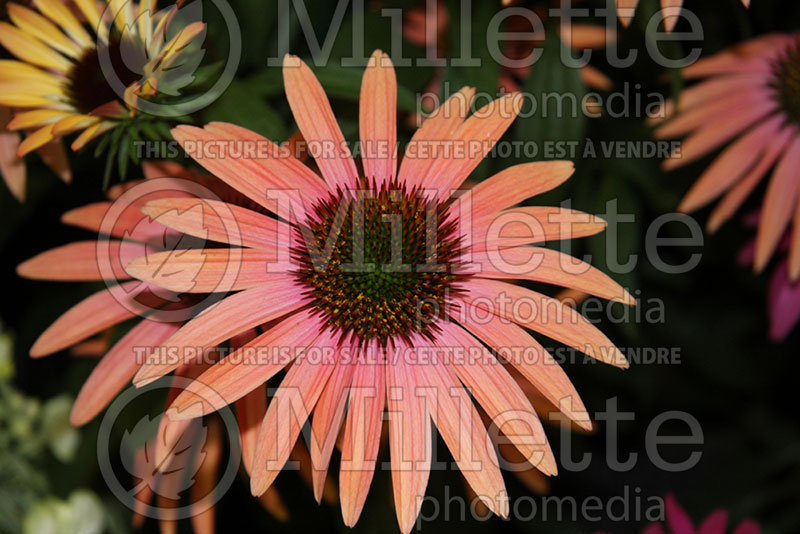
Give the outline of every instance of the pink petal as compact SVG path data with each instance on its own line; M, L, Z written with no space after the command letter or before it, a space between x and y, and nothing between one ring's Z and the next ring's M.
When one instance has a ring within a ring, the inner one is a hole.
M752 520L748 519L741 522L738 527L734 530L732 534L761 534L762 530L760 525Z
M408 534L414 526L423 501L429 476L432 452L432 436L428 410L421 388L425 382L418 380L415 364L410 364L403 358L388 358L386 366L387 406L389 425L390 458L394 501L399 526L402 534Z
M265 493L285 464L305 422L316 404L327 381L334 369L336 358L331 358L330 351L337 351L335 345L338 335L326 329L304 355L295 362L282 381L269 406L261 426L251 477L251 493L256 496ZM319 351L325 353L320 359Z
M91 295L71 308L63 314L42 333L32 347L30 353L32 357L40 357L54 353L137 315L132 310L136 307L135 299L141 292L142 283L138 281L131 281L120 285L121 290L127 295L120 303L120 291L116 290L112 293L108 288Z
M672 494L665 496L666 520L672 534L695 534L695 529L688 515L677 502Z
M323 150L322 154L313 155L327 183L331 190L350 188L355 189L358 183L358 174L355 163L334 115L327 97L321 85L308 66L296 56L286 54L283 64L283 73L286 96L296 122L304 137L311 147L316 147Z
M764 153L755 165L725 196L709 217L708 228L710 232L714 232L733 215L752 192L761 180L767 171L771 169L774 163L784 151L796 131L796 127L792 125L784 128L768 145Z
M758 273L764 268L772 255L793 215L800 195L800 182L797 178L800 173L800 137L796 137L782 156L767 187L762 210L762 218L758 228L754 268Z
M385 396L384 354L376 342L370 342L360 356L355 368L349 397L347 418L345 425L339 476L341 506L344 524L351 527L357 522L363 508L375 470L381 434Z
M783 341L789 334L800 319L800 282L793 283L789 280L787 261L782 261L776 268L770 279L768 297L767 301L770 323L770 338L776 341Z
M554 339L603 362L622 368L629 367L626 359L616 346L598 329L574 309L557 300L528 289L495 280L471 279L463 286L464 294L463 299L473 305ZM511 305L506 305L507 299L511 299Z
M744 135L729 146L722 153L708 168L692 187L681 202L677 210L689 213L701 207L722 193L746 173L761 154L765 146L773 140L775 135L779 130L784 120L781 116L776 115Z
M475 336L496 351L526 379L550 402L581 427L591 431L592 425L589 416L579 395L564 371L546 349L521 327L513 323L505 321L492 314L487 320L477 320L478 310L467 310L467 304L462 301L458 304L462 309L461 313L453 317ZM515 357L513 350L523 350L526 355L534 354L530 357Z
M135 326L113 346L97 365L84 383L73 405L70 416L70 423L75 426L81 426L95 417L132 378L150 351L140 353L136 351L148 347L152 349L158 346L178 329L178 325L174 324L144 319Z
M487 350L471 335L453 323L443 321L439 323L441 330L438 334L444 347L448 365L456 374L486 413L489 418L517 449L527 461L545 474L552 475L557 474L557 465L540 421L532 405L518 385L491 353Z
M186 324L162 346L161 350L171 351L179 356L171 360L158 353L148 359L134 378L134 384L140 387L157 379L174 370L181 364L199 357L196 351L197 347L210 348L246 330L265 323L300 308L310 300L301 293L293 279L276 277L264 284L227 297L205 310Z
M364 174L367 179L374 179L377 184L384 184L396 177L397 153L396 116L397 83L393 66L390 57L377 49L372 55L363 76L359 106L359 126Z
M726 534L728 519L728 513L724 510L717 510L709 515L701 524L696 534Z

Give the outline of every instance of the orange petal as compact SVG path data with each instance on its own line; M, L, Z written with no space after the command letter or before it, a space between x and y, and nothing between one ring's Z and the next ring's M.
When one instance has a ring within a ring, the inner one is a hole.
M636 302L632 295L607 275L588 264L574 257L556 250L542 247L516 247L499 250L491 250L487 252L473 252L471 262L475 265L465 270L480 278L501 279L520 279L541 282L576 289L586 293L633 306Z
M286 462L304 424L317 402L327 381L335 366L335 360L329 356L320 358L302 357L296 360L282 381L271 402L261 425L251 478L251 491L254 497L264 493L270 486ZM339 336L326 329L317 339L305 354L311 353L314 347L328 352L334 350L336 340Z
M134 378L134 384L138 386L145 385L172 371L186 361L201 356L191 351L197 347L210 348L248 329L253 328L301 307L308 302L308 298L303 296L293 278L275 278L264 284L229 296L205 310L188 322L169 340L162 346L180 356L173 361L164 361L162 357L149 358Z
M425 384L417 381L414 365L410 365L404 358L389 358L386 365L387 407L389 426L390 458L394 501L399 526L402 533L407 534L413 529L422 504L429 476L432 454L432 438L428 410L422 391L417 388Z
M479 312L470 310L467 304L461 301L462 312L454 317L469 331L493 349L511 365L549 401L583 429L591 430L592 424L581 399L568 377L548 351L520 326L493 316L486 320L475 320ZM515 350L524 350L525 358L511 351Z
M125 280L131 278L125 272L122 262L145 253L147 249L142 245L137 243L114 241L109 241L109 259L113 271L103 276L98 265L98 246L96 241L78 241L47 250L17 266L17 274L22 277L31 279L59 281L94 281L106 279L113 280Z
M278 223L275 219L236 205L214 200L191 198L165 198L148 202L141 211L160 224L189 235L231 245L273 250L278 242Z
M113 346L97 365L84 383L73 405L70 415L70 423L75 426L80 426L88 422L107 406L116 394L130 382L149 351L142 354L136 351L149 347L152 349L158 346L178 329L178 325L174 324L144 319L135 326Z
M173 420L189 419L212 413L254 391L291 362L297 354L293 351L284 355L274 352L270 348L304 347L313 341L317 334L317 323L306 310L289 317L259 336L244 345L206 371L179 395L171 405L168 415ZM307 326L298 328L299 323Z
M386 184L396 176L397 152L396 115L397 84L393 66L390 57L377 49L371 57L362 79L359 107L359 127L362 152L362 162L366 178L375 180L377 184Z
M327 97L321 85L308 66L296 56L286 54L283 63L283 74L286 96L297 125L310 146L318 146L322 151L322 157L314 157L330 189L334 190L338 187L356 189L358 182L358 173L353 158L331 108Z
M463 475L479 497L495 514L505 518L508 514L508 499L495 451L490 438L474 405L455 375L442 361L426 366L424 373L417 373L418 378L425 380L428 386L425 390L432 420L435 424ZM415 347L420 348L428 346L429 342L420 339L415 342Z
M284 274L268 272L268 264L276 261L276 253L259 249L220 248L218 249L187 249L166 251L135 258L126 265L125 270L130 276L179 293L208 293L233 291L251 288L270 281L275 278L284 278Z
M578 211L565 208L545 206L524 206L501 211L482 218L473 223L471 250L478 251L519 246L527 244L572 239L593 235L603 231L608 224L601 218Z
M107 288L88 297L71 308L63 314L42 333L30 350L31 357L40 357L54 353L137 315L130 309L135 309L134 300L139 291L134 291L142 285L138 280L124 283L120 286L127 295L126 300L120 304L119 300L119 292L113 293Z
M338 436L344 416L344 411L356 363L342 359L336 363L336 368L328 381L315 409L312 422L311 433L312 438L310 450L311 461L313 466L312 483L315 498L319 504L322 497L332 452Z
M468 303L538 332L608 364L627 369L628 362L616 346L599 330L577 311L555 299L525 288L500 281L474 278L462 287L465 292L463 298ZM505 305L507 299L511 299L511 306Z
M19 201L24 201L26 184L26 169L24 161L16 154L21 140L19 134L15 132L0 129L0 174L14 197ZM6 108L0 108L1 111Z
M407 147L403 158L400 164L399 180L404 183L408 189L418 186L422 186L434 159L426 153L431 150L431 146L436 146L435 142L447 139L452 136L463 123L470 110L473 98L475 94L475 89L466 87L451 96L426 119L413 135Z
M470 190L472 207L472 218L476 220L517 204L531 197L550 191L565 182L574 172L574 164L569 161L549 161L519 164L509 167L478 184Z
M380 442L385 396L384 354L375 341L367 345L365 354L360 355L353 377L343 441L339 480L342 514L345 525L352 527L357 522L364 505L374 473Z
M518 385L491 353L470 334L455 324L447 321L442 321L440 334L448 364L497 427L530 463L544 473L550 475L557 475L557 465L540 421L532 405Z
M448 198L454 189L458 188L494 146L520 112L522 104L522 94L514 93L499 98L487 104L473 114L461 125L448 142L447 146L452 147L441 157L435 158L427 176L423 178L422 185L425 189L431 190L441 198Z

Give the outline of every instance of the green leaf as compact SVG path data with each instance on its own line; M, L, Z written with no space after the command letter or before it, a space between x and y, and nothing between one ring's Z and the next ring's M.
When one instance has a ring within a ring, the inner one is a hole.
M496 6L491 2L469 2L465 3L460 0L448 0L447 5L451 23L448 27L450 50L450 56L444 78L448 92L447 96L466 86L476 87L477 92L493 96L497 94L500 69L499 63L491 56L487 44L490 38L488 31L489 22L496 14ZM480 63L476 66L451 64L455 62L464 61L475 58ZM470 21L465 27L460 24L462 16L468 16ZM471 32L465 36L462 32L466 27ZM465 7L472 12L463 13L461 9Z
M355 102L359 101L361 82L363 74L363 68L344 67L331 64L324 67L311 67L329 97L338 98ZM416 111L416 100L413 92L406 88L398 85L397 104L399 110L411 112ZM310 60L305 60L310 64Z
M251 88L251 84L247 81L234 81L220 98L203 112L205 121L209 122L213 120L230 122L254 131L272 140L284 140L287 135L287 129L282 119L262 97Z

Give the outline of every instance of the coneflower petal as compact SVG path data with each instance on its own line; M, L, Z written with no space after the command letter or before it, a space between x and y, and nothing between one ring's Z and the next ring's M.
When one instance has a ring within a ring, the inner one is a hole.
M349 397L347 418L345 423L339 479L341 507L345 525L353 527L358 519L365 503L376 465L381 434L385 396L384 353L374 339L366 348L367 353L362 355L354 373Z
M398 176L400 182L405 184L410 189L423 186L430 168L433 164L433 159L428 152L435 146L434 142L448 139L460 128L469 112L475 93L475 88L465 87L452 95L427 118L412 136L400 165Z
M282 381L271 402L261 425L251 478L251 491L254 496L260 495L268 489L285 464L305 422L308 418L335 366L335 359L326 358L308 357L314 349L320 349L324 352L335 347L338 334L326 329L304 355L295 362Z
M464 294L463 299L471 304L563 343L596 359L621 368L628 368L628 362L616 346L599 330L577 311L555 299L525 288L500 281L476 278L463 285ZM500 298L504 300L511 299L511 304L507 306L497 304Z
M700 208L720 195L746 173L759 157L767 144L773 142L775 136L781 128L785 120L781 115L776 115L733 142L709 167L694 184L679 205L678 210L688 213Z
M423 187L429 190L434 190L440 199L447 199L463 182L491 150L520 112L522 104L522 97L520 92L503 96L487 104L466 119L449 140L452 149L441 157L435 158L429 172L428 181L423 182Z
M286 96L296 122L304 137L311 147L323 152L317 152L315 160L331 190L350 188L355 189L358 183L358 174L354 160L334 115L327 97L321 85L309 67L297 57L287 54L283 62L283 73Z
M314 328L296 328L300 321L315 322L307 309L288 317L262 334L256 337L210 368L180 394L170 406L168 413L169 417L175 420L193 418L212 413L244 396L263 385L272 377L292 362L297 354L291 352L283 354L279 352L289 347L305 347L318 336Z
M76 426L81 426L95 417L132 378L143 362L142 356L135 351L136 347L148 347L155 348L177 331L177 324L144 319L137 324L114 345L95 367L83 385L73 405L70 415L70 423Z
M284 278L284 273L273 273L268 271L268 264L274 263L277 257L276 252L259 249L223 248L215 249L181 249L140 256L126 264L125 271L131 276L180 293L208 293L233 291L251 288L267 282L277 277Z
M398 524L402 533L407 534L412 530L422 504L429 476L432 457L432 432L428 410L423 389L425 383L417 379L414 362L410 364L402 357L390 357L386 363L387 411L389 415L389 430L390 460L394 500Z
M481 419L471 400L453 372L440 361L435 364L427 366L424 373L417 373L417 377L427 385L424 389L431 417L463 475L479 497L495 514L505 518L508 514L508 499L495 450ZM418 338L415 343L416 348L425 347L426 341Z
M544 206L522 206L501 211L473 222L471 250L484 251L500 248L516 247L529 244L572 239L594 235L604 230L608 223L599 217L575 210L565 208Z
M101 273L98 261L98 246L96 241L77 241L45 251L19 265L17 269L17 275L31 279L59 281L97 281L105 279L112 280L126 280L130 278L126 273L123 266L129 260L142 255L147 250L145 246L139 243L116 241L108 241L109 260L111 267L111 272Z
M505 321L493 314L486 320L476 320L476 316L486 314L472 310L466 302L460 301L461 312L453 317L469 331L493 349L523 376L527 380L549 401L573 421L586 430L590 430L592 426L589 416L578 393L564 371L546 349L521 327L511 322ZM515 354L513 350L519 350L522 354Z
M332 452L338 437L342 422L355 367L356 361L341 359L336 364L336 368L328 381L315 409L311 427L311 436L310 453L313 470L312 476L314 497L319 504L322 496Z
M378 49L372 55L363 76L359 104L359 128L362 152L361 156L365 176L369 179L375 179L377 184L386 184L396 176L397 160L397 136L396 131L397 101L397 84L394 70L390 57Z
M776 166L774 173L768 185L763 204L761 219L758 229L754 265L755 270L759 272L764 268L772 255L780 240L795 211L800 191L800 180L797 179L800 174L800 138L795 138Z
M278 226L285 228L284 224L271 217L236 205L214 200L191 198L165 198L149 201L140 211L160 224L189 235L231 245L270 250L275 250L280 235L289 235L285 230L279 231Z
M472 207L471 213L473 220L477 220L518 204L529 198L549 191L557 187L567 180L574 172L574 164L569 161L548 161L544 162L532 162L515 165L507 168L478 184L470 190Z
M292 311L306 304L309 299L301 294L301 290L292 277L276 277L258 287L252 288L232 295L208 308L184 325L163 347L175 352L180 357L167 361L159 355L148 359L134 378L134 385L142 386L155 380L174 370L187 359L202 356L198 354L191 354L190 349L198 347L212 347L248 329L258 326Z
M124 283L119 286L126 296L126 301L121 303L119 294L113 293L107 289L94 293L71 308L63 314L42 333L32 347L30 353L32 357L39 357L54 353L102 331L114 325L136 316L135 309L135 299L140 291L134 291L143 285L139 280Z
M479 278L500 279L518 279L536 281L576 289L595 296L629 305L635 305L635 300L630 293L618 284L606 274L577 258L553 249L540 247L524 246L486 252L474 252L471 258L472 266L467 270Z
M464 329L453 323L444 321L440 324L441 330L440 334L447 358L447 363L485 411L489 418L531 464L547 475L557 475L557 465L540 420L529 400L506 370L486 348Z

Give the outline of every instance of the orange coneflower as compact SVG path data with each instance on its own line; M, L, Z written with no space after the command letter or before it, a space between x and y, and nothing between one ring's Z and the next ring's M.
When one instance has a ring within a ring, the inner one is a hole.
M792 228L789 258L789 276L792 281L800 279L800 182L797 178L800 168L800 135L797 128L800 116L800 39L797 35L771 34L747 42L695 63L683 70L684 78L703 80L684 91L677 104L668 103L673 117L655 131L657 137L666 138L690 134L682 144L678 156L665 161L663 167L668 170L688 164L735 139L709 167L685 196L679 207L680 211L691 212L705 205L724 193L724 197L712 213L707 226L712 233L736 211L764 177L774 168L766 190L757 236L753 265L759 273L770 260L787 228Z
M283 71L288 103L322 174L322 179L283 148L244 128L225 123L176 127L172 135L199 164L265 208L282 214L278 220L231 204L227 206L241 231L233 289L238 290L188 322L144 363L133 383L148 384L194 358L185 351L213 347L258 324L274 321L274 326L207 370L173 402L168 413L174 421L196 417L221 408L204 391L224 403L234 402L288 367L262 421L252 465L251 490L256 496L270 488L313 409L311 450L316 493L324 480L340 427L344 427L339 483L344 523L353 526L361 513L375 468L384 408L388 411L390 449L396 511L402 532L411 530L424 497L431 461L430 420L436 425L468 482L490 509L504 517L509 510L497 457L466 386L489 417L530 462L548 475L556 473L556 464L541 425L522 389L484 344L501 354L510 346L535 351L536 358L508 358L510 364L579 425L590 426L586 411L564 372L525 329L532 329L613 365L628 366L623 356L609 339L573 309L546 295L500 279L537 281L576 288L601 297L632 303L632 296L603 273L554 249L531 247L531 243L592 235L604 229L605 222L577 211L540 207L511 208L518 202L562 184L574 171L571 162L534 162L511 167L469 190L470 202L450 198L508 128L521 109L521 95L507 94L468 116L474 89L465 88L450 98L416 131L398 168L396 144L396 79L390 58L376 50L367 66L360 91L361 175L322 88L308 66L293 55L285 57ZM139 257L126 270L144 281L201 293L215 290L232 249L210 248ZM168 226L188 204L178 198L149 202L144 211ZM232 240L217 226L183 219L175 228L224 243ZM510 223L501 236L490 229L498 216L508 222L524 220L523 228ZM284 192L291 201L288 213L271 195ZM514 265L510 273L495 264L503 259ZM534 256L536 269L519 267ZM516 313L519 304L539 313ZM508 306L494 306L498 299L508 299Z
M115 0L107 0L107 8L102 14L95 0L36 0L34 8L10 2L6 5L10 22L0 22L0 44L15 56L16 60L0 60L0 105L20 110L5 128L30 132L18 148L17 154L21 157L64 135L81 132L71 145L76 151L135 113L137 98L151 96L156 92L161 76L165 74L183 49L205 29L201 21L189 24L170 39L165 38L167 28L177 13L177 5L165 13L155 14L155 0L122 3ZM122 96L107 80L103 65L105 60L124 89ZM138 65L130 65L135 54Z

